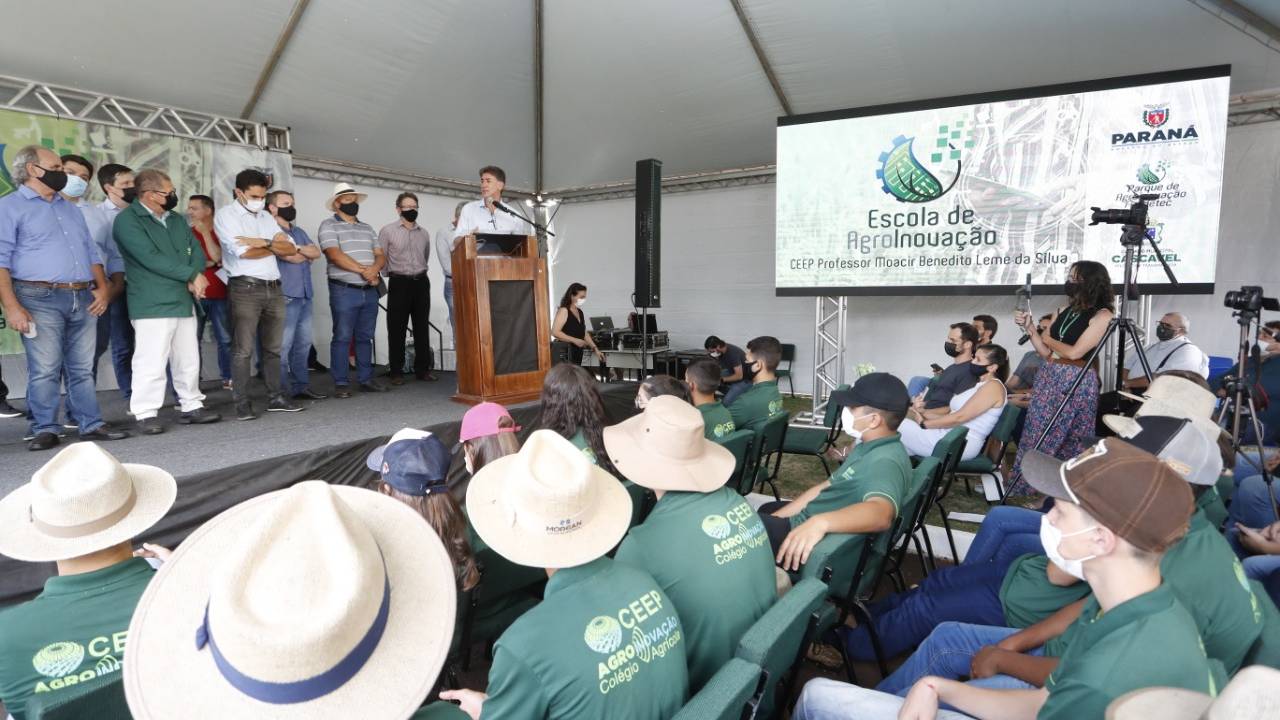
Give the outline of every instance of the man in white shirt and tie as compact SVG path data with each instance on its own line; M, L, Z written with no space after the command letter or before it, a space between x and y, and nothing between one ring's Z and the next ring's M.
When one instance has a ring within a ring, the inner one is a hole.
M1207 355L1191 342L1188 336L1190 321L1181 312L1169 312L1162 317L1156 329L1157 342L1144 349L1153 376L1168 370L1181 370L1193 372L1207 379L1209 372L1209 363ZM1124 374L1125 387L1133 392L1148 388L1149 382L1142 372L1140 361L1136 352L1130 352L1126 358Z
M303 409L287 398L281 383L280 355L286 312L276 257L292 256L298 252L296 244L280 227L265 207L269 181L259 170L245 169L235 179L235 202L222 206L214 216L214 228L221 245L224 269L227 274L228 309L233 329L232 356L233 397L239 421L256 419L248 394L251 372L250 363L257 339L261 338L262 374L268 390L267 412L295 412Z

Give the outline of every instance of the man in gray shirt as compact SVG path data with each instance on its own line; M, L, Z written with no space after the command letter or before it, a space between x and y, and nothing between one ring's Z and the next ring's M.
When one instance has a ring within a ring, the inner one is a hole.
M354 336L358 383L363 392L385 392L388 388L373 379L373 339L377 322L380 273L385 264L385 255L378 244L376 232L371 226L358 220L359 205L368 195L356 192L349 183L337 183L326 206L334 215L321 222L316 238L328 262L327 273L333 325L330 355L330 370L335 382L335 398L351 398L347 357L350 344Z
M377 242L385 254L388 279L387 308L387 321L390 376L392 385L402 385L405 364L406 333L411 320L413 325L414 345L414 373L418 380L436 381L437 377L430 372L432 355L429 336L430 284L427 273L431 247L427 231L416 222L418 217L418 198L413 192L401 192L396 199L397 220L380 229Z
M461 238L455 238L454 235L462 210L468 203L465 201L457 203L451 224L437 232L434 242L438 261L441 267L444 280L443 287L444 298L448 309L449 321L452 331L456 334L454 323L453 285L452 274L452 252Z
M932 409L949 406L952 397L973 387L978 379L970 371L970 366L979 338L977 330L970 323L960 322L951 325L944 347L945 353L953 359L953 364L946 368L924 393L912 402L919 409Z

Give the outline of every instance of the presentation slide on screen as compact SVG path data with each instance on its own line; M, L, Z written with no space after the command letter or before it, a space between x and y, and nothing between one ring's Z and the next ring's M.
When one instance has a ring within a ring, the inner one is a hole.
M776 285L778 295L959 293L1000 295L1022 285L1029 272L1035 285L1060 287L1072 262L1091 259L1108 265L1114 283L1122 283L1125 253L1119 224L1090 225L1091 207L1128 208L1139 193L1159 196L1149 203L1148 238L1139 257L1138 283L1153 292L1213 292L1229 92L1229 68L1212 68L1079 84L781 119L777 132ZM1160 249L1182 287L1173 291L1151 248Z

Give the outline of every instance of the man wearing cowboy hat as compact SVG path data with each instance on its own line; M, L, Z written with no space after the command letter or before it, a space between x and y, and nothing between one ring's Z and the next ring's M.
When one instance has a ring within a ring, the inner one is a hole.
M358 383L363 392L385 392L387 388L373 379L373 340L377 322L380 273L385 264L385 255L377 240L377 234L371 226L358 220L359 206L367 198L366 194L357 192L349 183L336 183L326 206L334 215L321 222L317 235L318 242L328 262L327 269L330 308L333 316L330 355L330 370L335 382L335 397L351 398L348 363L348 349L354 336Z
M58 693L90 679L120 671L130 618L140 597L155 573L146 560L134 557L132 540L159 521L174 504L177 483L170 474L154 466L122 464L95 443L79 443L65 448L33 475L29 483L14 490L0 502L0 554L30 562L56 561L58 574L46 581L43 592L32 600L0 612L0 698L16 720L24 719L27 701L35 694Z
M1194 620L1162 579L1160 561L1163 553L1185 534L1195 503L1184 479L1168 463L1119 439L1105 439L1065 463L1041 452L1030 452L1023 460L1024 475L1034 488L1058 500L1044 519L1045 549L1053 561L1090 584L1095 594L1087 601L1064 656L1042 689L990 689L929 675L916 682L904 698L820 679L807 684L793 716L799 720L840 717L932 719L975 717L1034 717L1043 720L1102 717L1109 702L1133 689L1154 686L1178 687L1211 694L1221 685L1222 669L1205 656ZM831 712L835 707L850 708L843 712Z
M472 690L443 691L441 699L458 701L470 718L491 717L551 718L564 717L659 720L673 716L687 696L686 641L676 609L651 574L605 557L625 534L631 517L631 498L618 480L591 462L567 440L551 430L536 430L518 453L491 461L474 476L467 490L467 506L474 530L492 550L517 564L545 569L549 577L543 601L512 624L496 642L486 695Z
M221 245L223 268L228 275L227 288L229 315L233 329L232 344L232 391L239 421L256 419L248 392L250 384L250 360L257 344L261 342L262 375L268 391L270 412L294 412L303 409L287 399L281 383L280 354L286 313L277 258L297 254L297 247L289 235L283 232L265 206L269 182L266 176L256 169L246 169L237 174L235 184L235 202L222 206L214 216L215 233Z
M502 209L502 192L505 187L506 173L499 167L490 165L479 169L481 198L466 204L462 209L452 232L452 237L458 238L479 233L496 234L525 234L532 231L527 222Z
M140 720L236 718L413 718L435 683L451 644L456 605L452 566L441 540L416 512L399 501L372 490L308 481L245 501L216 516L192 533L175 551L139 601L129 627L129 660L124 671L124 688L132 716Z
M704 436L702 414L690 404L674 396L652 397L642 413L603 431L605 447L616 469L635 484L653 490L658 501L642 524L631 529L615 556L615 560L649 571L677 606L688 641L690 691L695 693L732 657L742 635L770 608L776 598L776 578L772 555L762 521L741 495L724 485L735 467L732 453Z

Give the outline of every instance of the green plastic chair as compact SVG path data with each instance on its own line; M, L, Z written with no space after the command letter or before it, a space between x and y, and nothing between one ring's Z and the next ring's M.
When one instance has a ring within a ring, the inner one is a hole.
M792 368L796 352L796 347L794 344L784 343L781 346L780 366L775 370L775 377L780 381L784 378L789 382L789 394L793 399L795 395ZM782 363L785 363L786 367L781 367Z
M826 407L822 426L811 426L793 425L788 428L783 446L783 453L818 457L828 477L832 474L824 454L834 446L840 432L841 405L829 400ZM835 392L847 390L850 386L842 383Z
M769 676L758 706L758 716L764 718L780 717L789 699L792 675L802 659L804 653L815 634L820 610L825 603L828 587L819 580L805 579L796 585L774 604L743 636L735 653L735 657L759 666Z
M1001 470L1001 466L1009 445L1012 441L1013 433L1024 410L1007 400L995 427L989 437L983 452L973 459L959 461L951 475L967 475L990 476L995 483L1000 501L1004 501L1005 489Z
M754 428L755 436L753 440L754 461L750 466L751 487L768 485L776 501L781 499L776 484L780 467L790 415L784 410L771 415L765 422L759 424Z
M131 720L132 716L129 710L123 688L122 670L52 693L42 693L34 695L27 701L25 717L29 720Z
M721 446L729 450L735 458L735 467L731 475L726 482L727 486L744 495L750 492L750 485L743 489L743 481L751 456L752 445L755 437L755 431L748 429L738 429L718 441Z
M924 573L936 568L936 559L925 523L925 517L930 509L946 496L955 475L955 470L966 447L968 428L961 426L950 430L935 446L931 457L939 461L936 466L934 481L924 494L917 513L910 526L907 540L915 543ZM953 534L945 508L939 505L943 526L950 546L953 562L959 562ZM906 551L905 539L901 553ZM929 567L924 567L926 555ZM899 571L899 586L903 585ZM921 545L922 538L924 547L922 552Z
M766 677L760 666L735 657L730 659L676 714L672 720L740 720L745 717L754 717Z

